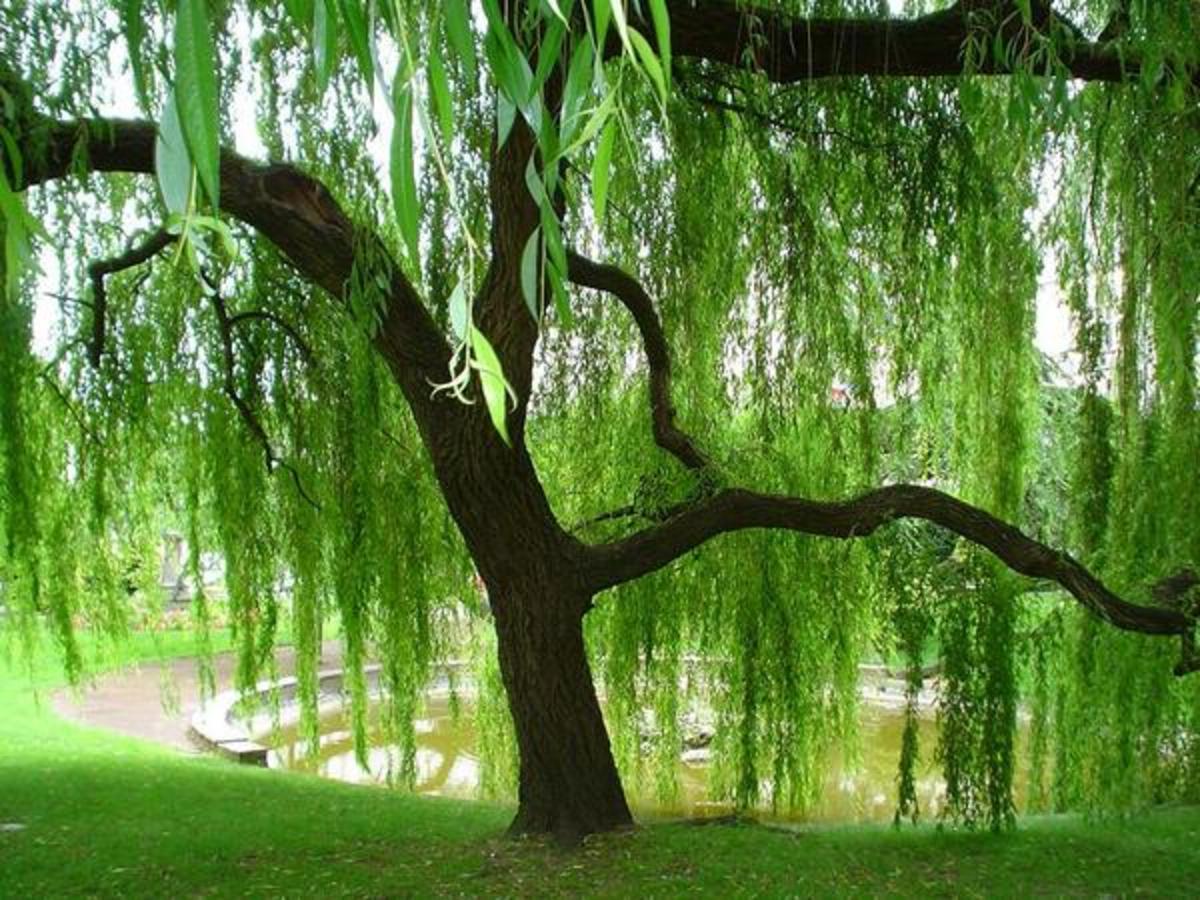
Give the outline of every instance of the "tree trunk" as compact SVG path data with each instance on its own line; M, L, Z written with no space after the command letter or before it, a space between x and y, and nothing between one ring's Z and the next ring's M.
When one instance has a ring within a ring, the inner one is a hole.
M497 636L501 673L516 734L519 758L519 808L510 833L551 833L568 843L587 835L633 823L617 772L586 655L582 624L593 597L582 579L581 545L559 527L521 439L520 424L514 428L514 448L505 447L479 407L450 407L461 419L456 423L421 422L445 499L487 588Z
M515 728L520 759L518 812L509 833L551 833L564 842L575 842L585 835L632 824L632 819L616 769L586 655L581 620L591 600L548 577L539 577L515 590L501 590L491 598L498 637L500 667Z

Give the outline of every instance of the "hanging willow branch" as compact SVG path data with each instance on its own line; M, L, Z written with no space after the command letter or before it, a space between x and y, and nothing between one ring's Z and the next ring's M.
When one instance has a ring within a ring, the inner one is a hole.
M216 315L222 350L223 391L233 404L246 427L263 449L264 461L268 474L273 474L277 467L288 472L299 495L316 511L321 511L321 506L307 490L297 469L277 454L264 427L253 410L237 389L233 340L233 327L236 317L230 317L224 300L214 288L211 296L212 304Z
M1196 623L1191 611L1133 605L1114 594L1076 560L1039 542L983 510L935 489L913 485L886 486L846 502L822 502L734 489L723 491L683 509L672 509L667 520L621 540L592 547L589 574L591 589L600 591L638 578L662 567L720 534L751 528L776 528L843 539L868 536L885 524L903 518L920 518L936 523L989 550L1017 573L1056 582L1091 612L1120 629L1156 635L1182 635L1184 656L1176 670L1179 675L1200 669L1191 642ZM675 426L671 389L669 348L652 301L638 280L616 267L598 264L573 252L567 255L571 282L610 293L628 307L642 333L651 372L651 397L656 441L692 468L705 465L690 438ZM1154 595L1175 597L1195 586L1197 576L1189 570L1158 583Z
M39 373L41 380L49 386L51 390L78 426L82 434L95 445L99 446L103 443L89 425L81 412L70 399L56 379L47 369L43 368Z
M1196 624L1193 615L1177 610L1139 606L1120 599L1071 556L1050 548L983 510L935 489L912 485L892 485L844 502L823 502L736 490L725 490L681 510L672 509L667 520L619 541L593 547L589 581L596 592L639 578L662 567L719 534L750 528L777 528L837 538L866 537L887 523L903 518L919 518L934 522L991 551L1015 572L1057 583L1093 613L1118 628L1147 634L1184 636L1184 653L1176 673L1183 675L1200 667L1189 643ZM703 468L704 460L689 437L675 426L671 389L669 348L652 301L638 280L614 266L601 265L573 252L568 254L569 278L573 283L609 292L628 308L641 331L650 368L651 400L656 442L691 468ZM1188 590L1194 583L1195 573L1185 572L1159 583L1155 592Z
M105 281L107 276L141 265L175 242L177 237L160 227L142 241L133 245L123 253L117 256L92 262L88 267L88 273L92 286L92 334L88 344L88 357L93 368L99 368L106 338L107 318L107 295Z
M837 128L825 127L805 127L800 121L795 107L770 113L756 102L738 85L704 72L694 79L678 78L676 84L681 97L702 107L745 117L756 123L785 134L792 138L819 145L840 142L865 152L895 151L903 147L903 142L895 139L873 140ZM739 100L725 99L716 92L724 92Z
M288 336L302 355L307 363L312 364L315 358L312 348L295 327L284 318L268 310L250 310L235 314L229 317L229 324L231 328L245 322L260 321L265 321L273 324Z

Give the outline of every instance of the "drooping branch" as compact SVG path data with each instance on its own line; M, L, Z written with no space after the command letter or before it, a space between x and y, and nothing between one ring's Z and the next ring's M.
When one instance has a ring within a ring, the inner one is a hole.
M80 411L65 393L58 381L46 367L39 372L39 377L46 383L64 408L76 423L84 437L94 445L101 446L102 442L90 426Z
M249 404L237 389L233 337L233 327L236 316L230 316L225 301L213 285L211 297L222 347L222 384L224 392L236 409L246 428L263 449L264 461L268 474L273 474L278 467L288 472L299 495L317 511L321 511L321 506L306 489L297 469L276 453L264 427Z
M245 322L258 321L265 321L274 325L286 334L303 356L306 362L311 364L315 358L312 348L295 327L285 319L277 314L268 310L250 310L235 314L229 317L229 324L231 328Z
M106 338L107 320L107 295L105 281L107 276L141 265L173 243L178 238L160 227L142 241L133 245L123 253L113 257L92 262L87 268L92 287L92 334L88 344L88 357L93 368L99 368Z
M671 395L671 360L664 332L652 300L638 280L616 266L597 263L571 250L568 254L568 280L577 285L609 293L627 308L640 331L649 367L650 395L654 437L657 444L680 460L687 468L700 469L708 462L692 439L675 424L676 413Z
M570 529L573 533L577 533L595 525L638 516L641 512L637 504L627 504L627 505L592 516L579 522Z
M785 113L776 114L765 111L748 102L735 102L713 95L709 90L696 90L681 79L679 83L679 93L685 99L702 107L743 116L761 125L800 140L815 143L839 141L863 151L883 151L900 146L899 142L892 140L872 141L836 128L806 128Z
M628 504L590 517L579 522L570 529L574 535L586 529L598 524L636 517L653 522L663 522L691 507L695 503L695 498L668 505L657 509L653 509L639 503Z
M995 53L995 36L1005 41L1019 37L1053 41L1058 58L1072 76L1082 80L1121 81L1137 74L1137 63L1107 41L1087 41L1071 23L1054 13L1046 2L1033 1L1031 22L1026 24L1015 0L963 0L947 10L915 18L803 18L730 0L667 0L673 56L697 59L759 71L772 82L787 83L838 76L935 76L962 75L965 67L964 45L970 37L978 38L982 53L974 71L1000 75L1013 71L1013 61ZM631 4L631 24L655 44L653 24L648 15L637 16ZM619 41L610 35L609 54L620 53Z
M1175 671L1182 675L1200 664L1187 649L1197 623L1194 614L1176 609L1134 605L1118 597L1076 560L1023 534L1019 529L976 507L937 490L915 485L886 486L845 502L827 502L730 489L715 494L662 523L647 528L621 540L593 546L589 551L586 578L596 592L641 577L666 565L718 535L752 528L776 528L800 533L845 539L869 536L882 526L901 518L919 518L933 522L991 551L1012 570L1027 576L1054 581L1098 617L1123 630L1155 635L1181 635L1185 642L1184 658ZM1160 588L1178 594L1179 575L1174 582L1162 581Z

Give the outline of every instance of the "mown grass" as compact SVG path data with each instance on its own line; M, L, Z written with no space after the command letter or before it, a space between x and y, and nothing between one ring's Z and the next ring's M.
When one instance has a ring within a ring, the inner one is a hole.
M30 677L0 668L0 823L21 823L23 830L0 831L0 897L115 896L321 896L828 896L832 895L1003 896L1200 895L1200 808L1176 808L1096 826L1068 816L1025 820L1017 832L1004 835L865 827L784 832L752 825L655 825L590 840L572 852L542 842L505 840L501 835L512 810L503 806L426 798L183 756L157 746L65 723L32 697ZM125 652L126 660L186 651L191 645L181 637L152 643L138 638ZM62 679L55 667L44 660L35 667L31 683L46 688Z

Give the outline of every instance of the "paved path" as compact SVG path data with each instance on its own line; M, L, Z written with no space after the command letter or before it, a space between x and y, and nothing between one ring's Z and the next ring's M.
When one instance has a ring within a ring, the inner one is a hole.
M201 701L198 661L192 657L161 662L149 663L101 676L84 690L62 689L54 693L53 706L56 713L69 720L142 738L192 753L202 752L188 735L188 722ZM236 653L227 652L213 656L213 666L217 692L233 688ZM330 641L323 644L321 669L341 667L341 648L338 642ZM295 652L290 646L277 649L276 656L280 677L293 674L295 669Z

